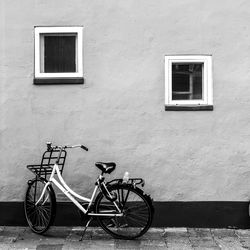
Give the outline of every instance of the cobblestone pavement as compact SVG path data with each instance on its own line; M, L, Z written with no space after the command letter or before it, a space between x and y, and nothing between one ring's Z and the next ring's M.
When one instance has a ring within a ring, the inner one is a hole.
M25 227L0 227L0 249L25 249L50 250L73 249L100 249L104 250L115 249L155 249L153 250L162 249L230 249L234 250L241 249L250 249L250 230L218 229L179 228L153 228L147 233L139 239L130 241L114 239L99 228L89 228L84 236L83 241L79 241L81 236L82 228L58 227L53 227L44 235L37 235L31 232L29 228Z

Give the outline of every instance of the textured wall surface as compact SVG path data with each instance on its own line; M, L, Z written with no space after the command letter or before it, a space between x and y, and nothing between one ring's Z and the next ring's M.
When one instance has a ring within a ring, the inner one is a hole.
M120 177L126 169L134 176L140 176L146 179L146 189L157 201L210 201L219 200L246 201L250 199L250 42L250 1L234 0L209 1L193 0L166 1L132 0L71 0L24 0L1 0L0 5L0 179L0 201L19 201L23 199L27 180L33 176L25 169L26 164L39 163L41 155L45 148L45 142L49 140L57 144L73 143L83 143L91 149L88 153L77 150L69 152L64 175L66 180L73 189L88 196L99 171L94 166L94 161L115 161L118 165L113 177ZM39 86L33 85L34 69L34 26L57 26L80 25L84 26L84 85L65 85ZM213 54L214 111L184 112L164 111L164 58L166 54Z

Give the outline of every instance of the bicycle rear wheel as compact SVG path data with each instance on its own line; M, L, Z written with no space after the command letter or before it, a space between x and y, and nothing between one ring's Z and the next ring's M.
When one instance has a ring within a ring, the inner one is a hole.
M118 197L115 202L124 215L120 217L116 216L110 217L101 217L97 216L97 220L99 224L107 233L111 234L114 238L129 239L133 239L141 236L146 233L150 226L151 226L153 214L153 209L151 201L148 196L144 195L142 191L138 188L135 188L131 185L124 185L116 184L108 187L109 192ZM117 209L113 201L108 200L103 193L99 193L96 199L95 204L95 209L96 213L111 214L118 214Z
M35 179L30 181L27 188L24 205L25 215L28 224L32 231L38 234L41 234L47 231L54 220L56 212L56 201L55 194L51 186L48 186L42 199L38 204L36 204L42 193L44 187L47 182L45 179Z

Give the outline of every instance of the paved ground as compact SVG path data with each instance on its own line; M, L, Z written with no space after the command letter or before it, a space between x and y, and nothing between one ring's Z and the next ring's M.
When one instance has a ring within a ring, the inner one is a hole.
M218 229L169 228L164 228L158 229L154 228L138 240L129 241L113 239L102 230L98 228L89 228L86 233L83 241L79 241L82 228L57 227L53 227L43 236L32 233L29 228L19 227L0 227L0 249L35 249L40 250L44 249L49 250L74 249L100 249L104 250L115 249L155 249L175 249L179 250L184 249L230 249L234 250L241 249L250 249L250 230Z

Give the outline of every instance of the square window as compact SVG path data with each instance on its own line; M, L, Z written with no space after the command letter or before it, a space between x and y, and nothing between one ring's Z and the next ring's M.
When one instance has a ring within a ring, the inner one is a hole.
M43 38L44 46L44 50L41 56L43 60L41 64L41 72L46 73L53 73L76 72L76 63L77 65L76 56L76 36L74 35L68 35L64 34L60 36L50 35L43 35L42 40Z
M82 27L35 27L35 76L34 83L38 84L47 83L83 83L83 70L82 63L83 65L82 48Z
M176 56L165 56L165 110L213 110L212 89L212 60L211 56L199 56L185 55L183 56L180 55Z

